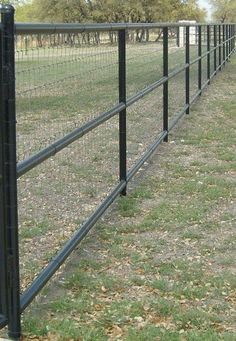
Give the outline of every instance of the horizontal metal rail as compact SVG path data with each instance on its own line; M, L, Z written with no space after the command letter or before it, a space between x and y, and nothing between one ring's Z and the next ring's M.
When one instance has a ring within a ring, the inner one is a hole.
M97 31L116 31L128 29L134 30L139 29L152 29L168 27L172 28L179 27L185 27L192 26L190 27L209 26L218 26L220 23L213 23L209 24L205 23L169 23L155 23L106 23L96 24L98 23L84 24L74 23L70 24L54 23L56 24L44 23L15 23L15 33L19 35L24 34L41 34L45 33L49 34L62 33L79 33Z

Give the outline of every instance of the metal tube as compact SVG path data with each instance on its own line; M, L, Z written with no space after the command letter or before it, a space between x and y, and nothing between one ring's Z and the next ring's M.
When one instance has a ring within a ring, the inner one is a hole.
M168 101L168 80L163 84L163 131L167 131L168 133L168 112L169 108ZM168 79L168 27L165 27L163 30L163 77L165 77ZM165 142L168 142L168 135L166 135L164 139Z
M219 34L219 66L221 65L222 61L222 47L221 43L222 45L221 30L221 25L218 26ZM221 66L220 69L218 70L221 70Z
M217 49L216 51L217 45L217 28L218 27L214 26L214 70L216 73L217 65Z
M225 30L226 28L226 60L228 60L229 50L229 40L228 42L229 36L228 26L227 24Z
M189 114L189 108L190 90L190 65L189 67L190 59L190 49L189 32L189 27L190 26L186 27L186 40L185 57L185 61L186 65L189 65L186 67L185 76L185 102L187 107L186 114Z
M46 23L15 23L15 33L19 35L26 34L36 34L43 33L47 34L66 33L79 33L97 31L117 31L129 29L131 30L140 29L151 29L169 27L173 28L177 28L180 26L179 23L155 23L100 23L102 24L94 23L81 24L77 23L72 24L68 23L66 24L58 23L54 24ZM196 27L201 26L205 26L205 23L195 23L197 24L192 23L191 25ZM186 23L181 23L181 27L186 27L190 24Z
M226 47L225 43L226 33L226 26L225 24L221 27L223 27L223 65L225 65L226 59Z
M202 29L200 25L198 28L198 59L199 57L198 64L198 89L201 90L202 78ZM201 95L201 92L200 93Z
M210 84L210 76L211 72L210 57L210 37L211 39L210 34L210 25L207 25L207 49L208 53L207 58L207 74L208 84Z
M0 317L7 318L7 256L6 258L7 252L6 233L7 233L6 229L5 206L6 208L5 197L5 185L6 181L5 176L5 163L4 154L5 134L4 127L5 129L4 119L5 106L4 95L4 82L3 71L4 67L3 64L3 46L2 27L0 30L0 275Z
M127 171L127 159L126 161L127 153L127 148L126 143L127 145L126 128L126 107L120 111L119 116L119 169L120 181L126 181ZM118 47L119 61L119 103L126 103L126 31L122 29L119 33ZM126 188L124 188L121 194L126 196Z
M5 87L5 96L3 105L4 115L4 128L5 132L4 141L5 146L4 150L5 194L5 214L7 233L7 264L8 278L7 287L8 325L8 333L10 338L17 340L20 338L21 333L20 310L20 294L19 271L18 215L17 204L16 150L16 123L15 100L15 62L14 57L15 53L14 48L14 8L10 5L3 5L0 10L3 34L3 61L4 65L3 74L3 83Z

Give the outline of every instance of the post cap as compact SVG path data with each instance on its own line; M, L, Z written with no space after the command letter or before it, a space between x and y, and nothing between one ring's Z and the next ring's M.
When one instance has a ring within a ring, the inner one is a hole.
M15 12L15 8L10 4L0 4L0 12L3 13L13 13Z

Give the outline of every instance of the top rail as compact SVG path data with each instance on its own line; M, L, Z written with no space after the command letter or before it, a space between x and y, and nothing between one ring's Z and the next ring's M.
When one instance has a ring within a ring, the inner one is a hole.
M19 35L22 34L39 34L45 33L49 34L60 33L77 33L97 31L117 31L127 29L151 29L169 27L186 27L191 26L195 27L204 26L216 26L220 23L172 23L174 22L161 23L157 22L158 23L97 23L88 23L84 24L78 23L54 23L15 23L15 33ZM231 23L227 23L228 26ZM226 25L225 23L220 25Z

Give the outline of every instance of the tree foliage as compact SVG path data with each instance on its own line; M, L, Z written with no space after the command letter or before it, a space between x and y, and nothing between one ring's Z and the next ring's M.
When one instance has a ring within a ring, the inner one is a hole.
M211 0L212 5L214 10L213 15L214 20L224 22L235 22L236 20L236 1L234 0Z
M18 21L33 21L56 22L150 22L177 21L183 19L188 19L200 21L204 20L206 15L205 11L199 8L197 0L111 0L31 0L30 2L22 3L17 6L16 17Z

